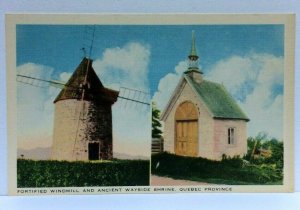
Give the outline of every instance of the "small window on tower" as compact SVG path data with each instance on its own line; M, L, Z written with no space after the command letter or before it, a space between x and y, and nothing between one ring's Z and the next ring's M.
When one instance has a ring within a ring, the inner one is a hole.
M228 144L233 145L234 143L234 128L228 128Z

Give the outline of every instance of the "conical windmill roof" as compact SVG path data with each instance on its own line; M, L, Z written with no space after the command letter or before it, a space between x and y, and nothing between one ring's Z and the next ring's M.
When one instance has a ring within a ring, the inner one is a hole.
M105 88L97 75L94 70L92 66L92 59L84 58L74 72L68 81L65 86L60 92L54 101L54 103L61 100L71 99L86 100L90 101L92 100L106 102L114 103L117 99L119 92L111 89Z

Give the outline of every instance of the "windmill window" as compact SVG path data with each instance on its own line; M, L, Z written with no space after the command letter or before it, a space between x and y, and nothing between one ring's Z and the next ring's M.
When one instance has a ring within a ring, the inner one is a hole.
M228 128L228 143L229 145L233 145L235 140L235 129L233 128Z

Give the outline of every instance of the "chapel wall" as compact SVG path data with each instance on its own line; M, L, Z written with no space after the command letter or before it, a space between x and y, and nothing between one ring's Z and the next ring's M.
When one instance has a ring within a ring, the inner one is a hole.
M199 96L197 96L190 86L184 81L184 86L178 98L174 104L164 124L164 150L171 153L175 153L175 115L177 107L183 102L188 101L192 103L196 106L198 113L198 156L206 158L211 158L215 156L212 154L214 145L213 138L213 128L214 130L213 121L211 115L208 110L203 103L199 100Z
M247 122L243 120L225 120L215 119L214 122L214 143L215 141L214 149L215 153L214 151L215 156L212 158L218 160L222 159L223 154L229 157L238 156L244 156L247 152ZM234 128L234 140L233 144L228 144L228 128Z

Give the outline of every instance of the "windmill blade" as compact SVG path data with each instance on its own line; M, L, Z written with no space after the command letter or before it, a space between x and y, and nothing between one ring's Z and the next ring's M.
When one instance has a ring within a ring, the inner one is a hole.
M127 105L127 101L129 103L133 103L143 105L150 106L150 96L147 92L130 88L125 87L121 87L119 91L119 95L118 98L125 100L125 106ZM67 85L62 82L53 80L47 80L39 78L24 75L18 74L17 77L17 82L37 87L44 88L51 86L62 89ZM73 88L69 86L68 86L68 88ZM78 89L78 88L79 87L75 88Z
M67 85L59 81L55 80L50 80L50 83L49 84L54 87L62 89Z
M42 88L50 86L53 86L60 89L64 88L65 84L59 81L51 80L47 80L33 77L29 76L23 75L18 74L17 77L17 82L18 82L34 86L38 87L42 87Z
M133 99L120 96L117 97L119 98L133 102L138 103L149 106L151 104L149 102L145 102L137 100L135 100Z
M17 75L16 79L17 81L18 82L29 85L42 88L45 88L49 86L49 84L41 80L37 79L33 79L32 77L28 76L21 75Z
M150 97L149 93L148 93L144 91L134 89L125 87L121 87L119 91L119 94L118 98L120 98L127 101L125 101L125 107L127 104L127 102L130 102L142 105L150 106Z
M46 88L50 86L56 87L57 88L62 89L66 86L67 86L66 84L60 81L54 80L47 80L39 78L23 75L18 74L16 79L17 81L18 82L29 85L36 86L34 87ZM68 88L73 88L70 86L68 86ZM76 89L78 89L77 87Z

